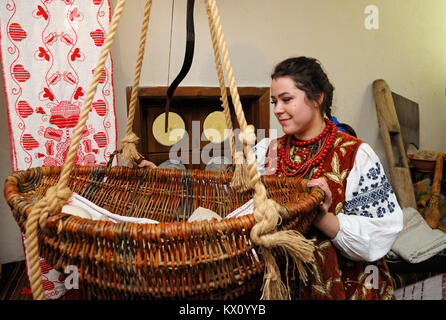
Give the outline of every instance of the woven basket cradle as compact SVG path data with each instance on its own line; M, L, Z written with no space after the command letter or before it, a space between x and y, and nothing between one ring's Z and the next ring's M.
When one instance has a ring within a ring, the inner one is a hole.
M303 235L310 225L324 196L323 191L317 188L307 189L305 180L296 178L260 177L256 169L255 157L250 147L255 139L255 135L244 141L243 150L249 164L250 188L237 188L234 182L237 171L219 173L196 170L182 170L116 167L90 167L74 166L74 159L103 68L126 0L118 0L107 37L71 141L64 167L42 167L16 172L7 178L4 187L5 197L22 232L26 235L29 248L28 262L31 267L31 285L35 299L44 299L38 262L39 255L62 273L70 265L77 266L80 284L91 296L106 299L150 298L155 299L175 298L220 299L235 298L250 292L260 292L263 272L271 272L271 254L280 259L290 246L286 244L261 243L259 234L255 233L257 245L253 240L253 229L260 230L259 211L266 210L276 216L260 219L274 224L263 231L267 237L270 233L292 234L295 229ZM205 0L222 96L222 104L229 127L231 126L222 65L219 54L220 49L241 133L254 132L246 123L228 57L215 0ZM99 220L95 221L66 214L60 210L72 191L115 214L158 220L158 224L121 223ZM135 76L129 110L126 137L121 152L124 159L133 160L137 158L126 151L136 149L132 133L134 112L152 0L147 0L146 4ZM198 207L208 208L221 216L222 220L186 222L190 215ZM224 219L228 214L254 198L255 213L236 218ZM290 247L297 248L300 244L292 243Z
M263 266L260 253L249 239L250 231L255 222L252 214L236 218L209 221L185 222L192 211L199 206L213 210L223 217L252 198L252 191L238 192L229 186L233 174L218 173L195 170L186 171L163 169L133 169L125 167L74 167L69 180L70 189L111 212L134 217L145 217L158 220L160 224L116 223L100 220L94 221L62 213L56 214L48 218L46 228L39 233L40 256L62 273L67 265L78 266L81 285L98 298L179 298L183 297L227 299L260 289ZM24 232L27 216L35 203L43 196L49 186L56 184L60 173L60 167L43 167L17 172L7 178L5 185L5 197L20 228ZM322 197L315 191L309 193L306 189L304 180L297 179L265 177L264 182L267 187L269 196L284 207L290 213L290 218L283 221L282 228L294 228L304 233L314 217L314 208Z

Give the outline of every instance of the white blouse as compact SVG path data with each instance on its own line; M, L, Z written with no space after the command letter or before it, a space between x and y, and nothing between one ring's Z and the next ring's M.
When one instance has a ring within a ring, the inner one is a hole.
M334 246L346 257L355 261L375 261L385 256L390 250L403 226L403 215L392 187L386 176L378 156L367 143L362 143L358 149L352 170L347 178L345 196L344 211L337 214L340 229L335 238L331 239ZM253 149L257 159L257 167L260 174L265 175L265 161L267 149L270 142L270 138L264 138Z

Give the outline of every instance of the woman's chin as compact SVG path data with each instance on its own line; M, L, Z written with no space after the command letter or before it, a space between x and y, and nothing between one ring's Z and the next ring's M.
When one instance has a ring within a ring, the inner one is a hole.
M294 135L296 132L296 130L292 130L294 129L287 126L282 126L282 128L283 132L287 135Z

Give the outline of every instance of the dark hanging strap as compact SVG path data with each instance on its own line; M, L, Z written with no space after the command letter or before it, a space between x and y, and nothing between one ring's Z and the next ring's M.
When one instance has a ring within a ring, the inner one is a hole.
M167 91L166 103L165 108L165 132L169 131L168 130L168 115L170 107L170 103L174 93L176 89L180 83L185 77L189 71L193 60L195 39L194 20L193 14L194 10L194 4L195 0L187 0L187 35L186 48L184 60L183 65L179 73L169 87Z

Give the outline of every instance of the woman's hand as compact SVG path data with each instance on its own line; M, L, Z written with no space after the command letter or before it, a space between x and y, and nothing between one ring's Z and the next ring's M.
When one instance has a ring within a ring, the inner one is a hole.
M144 167L154 168L158 167L152 162L147 160L142 160L137 166L141 168ZM129 161L127 164L128 167L132 168L136 167L136 163L132 162L134 161Z
M324 200L320 203L320 210L313 222L313 225L331 239L335 238L339 230L339 221L335 215L328 211L332 203L332 193L328 185L328 184L324 178L319 178L317 179L310 180L307 184L308 187L312 187L317 186L325 192L325 196Z
M323 201L320 205L321 210L324 214L328 212L330 207L332 203L332 193L328 185L328 184L324 178L317 178L319 179L314 179L309 181L307 184L308 187L312 187L316 186L323 190L325 194L325 197Z

